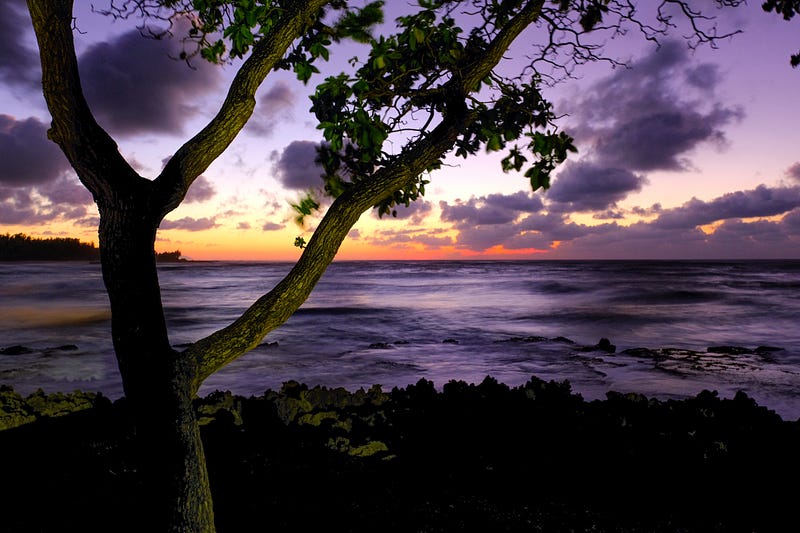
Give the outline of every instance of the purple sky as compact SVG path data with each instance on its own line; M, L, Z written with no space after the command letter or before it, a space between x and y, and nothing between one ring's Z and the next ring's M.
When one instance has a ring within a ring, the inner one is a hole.
M721 27L744 29L743 33L720 43L719 49L690 50L678 32L658 48L633 35L608 42L608 54L627 60L627 68L594 63L576 71L577 77L545 90L563 117L558 124L573 136L580 151L558 170L547 193L529 193L524 177L501 172L498 154L484 154L469 160L451 158L445 168L433 175L425 198L388 220L365 214L340 257L473 257L592 258L800 258L800 101L800 70L790 68L788 58L800 45L796 19L788 23L753 6L715 12ZM168 216L159 233L163 249L179 247L194 258L296 258L293 237L313 229L294 226L288 204L320 182L313 158L321 137L308 111L310 90L285 72L272 74L259 93L256 114L235 143L191 188L186 204ZM144 176L154 177L178 146L214 115L235 67L218 67L196 61L194 70L173 59L181 49L176 41L144 39L133 26L89 13L79 1L76 38L85 93L100 123L119 141L121 151ZM58 148L45 138L49 118L40 93L37 54L23 0L5 0L0 9L0 232L77 236L96 241L97 212ZM350 47L334 51L329 73L347 67L346 60L360 50ZM514 46L511 56L524 54L527 40Z

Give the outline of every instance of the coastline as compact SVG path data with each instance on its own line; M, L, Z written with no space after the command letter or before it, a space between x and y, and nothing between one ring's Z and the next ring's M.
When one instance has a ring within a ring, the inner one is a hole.
M438 391L429 380L386 392L377 387L352 392L287 382L280 390L246 398L219 391L196 400L209 467L219 531L245 531L257 524L283 532L325 524L330 531L567 531L788 531L797 526L793 491L777 488L800 474L800 421L786 421L742 393L726 400L707 390L690 399L661 401L636 394L609 393L605 400L587 401L572 392L568 383L531 379L524 385L512 388L488 377L477 386L452 380ZM0 450L9 460L0 497L8 505L4 525L14 532L82 530L136 530L115 517L131 515L138 481L124 399L112 402L101 395L36 395L41 412L36 421L0 432ZM71 401L78 409L67 415L62 407Z

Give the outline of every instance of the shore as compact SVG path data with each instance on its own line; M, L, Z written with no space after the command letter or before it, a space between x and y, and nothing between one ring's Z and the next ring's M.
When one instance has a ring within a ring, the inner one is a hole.
M521 387L509 387L490 378L477 385L450 381L439 392L429 380L389 391L310 388L295 382L253 398L217 392L197 400L220 532L311 530L324 523L326 531L441 532L461 531L754 532L798 530L794 482L800 475L800 421L786 421L743 394L726 400L707 390L690 399L660 401L633 394L610 393L605 400L586 401L563 383L533 379ZM115 402L93 393L21 396L6 387L0 393L0 418L9 420L9 412L28 413L32 417L0 433L0 449L4 464L0 501L4 501L3 532L125 531L135 513L138 478L124 398Z

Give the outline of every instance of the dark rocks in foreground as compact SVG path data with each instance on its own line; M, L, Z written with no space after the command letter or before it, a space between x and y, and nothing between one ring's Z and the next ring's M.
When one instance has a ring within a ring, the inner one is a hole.
M800 520L795 513L796 492L784 482L800 477L800 422L785 421L742 393L726 400L707 390L690 399L661 401L634 394L609 393L606 400L588 402L572 392L568 383L546 382L533 378L523 386L511 388L488 377L478 385L450 381L438 392L429 380L385 393L379 387L351 392L289 382L279 391L248 398L219 392L197 400L220 532L318 530L364 532L548 531L651 532L797 531ZM124 401L95 400L91 406L66 416L41 413L36 422L0 432L0 451L4 460L0 499L4 504L2 531L133 531L136 527L125 518L147 510L137 508L135 489L139 482Z

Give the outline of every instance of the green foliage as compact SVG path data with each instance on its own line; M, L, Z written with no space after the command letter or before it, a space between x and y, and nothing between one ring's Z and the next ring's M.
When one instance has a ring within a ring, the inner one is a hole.
M526 173L534 189L549 186L549 173L575 148L565 134L540 132L555 119L551 104L544 99L538 88L540 80L533 75L529 82L509 81L494 73L481 80L473 87L459 88L456 82L474 62L485 61L484 54L490 44L483 28L476 28L467 35L447 10L459 2L423 0L417 13L397 18L397 33L370 39L368 55L362 60L355 58L351 61L355 71L325 78L313 94L311 110L316 116L325 141L319 152L319 159L325 171L325 191L335 197L355 183L390 165L395 158L384 149L387 141L398 137L406 147L428 140L435 124L452 114L469 116L455 144L455 154L465 158L484 149L489 152L503 150L508 142L527 136L530 140L526 147L533 159ZM428 183L423 174L410 181L405 187L390 194L376 206L380 215L393 214L395 205L406 205L422 196ZM517 13L521 2L487 2L492 23L499 27ZM521 171L528 160L517 146L503 169ZM425 170L425 174L440 167L446 154Z
M319 209L320 205L314 196L309 190L303 198L301 198L297 204L291 204L291 206L297 213L295 220L298 225L302 225L306 216L310 216ZM295 245L298 246L296 239Z

